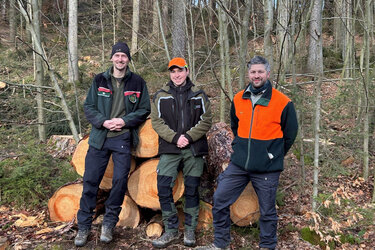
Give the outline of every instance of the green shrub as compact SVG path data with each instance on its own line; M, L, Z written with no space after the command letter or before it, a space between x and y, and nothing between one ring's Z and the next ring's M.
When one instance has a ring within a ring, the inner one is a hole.
M75 180L78 176L70 165L67 160L54 159L49 153L45 144L40 144L33 137L31 128L18 135L14 143L9 143L7 148L2 150L11 150L15 157L5 159L0 162L0 170L1 176L0 181L1 191L1 199L0 204L9 204L20 207L32 208L41 205L45 205L48 200L56 189L60 186L68 182ZM0 129L3 136L7 131L4 129Z

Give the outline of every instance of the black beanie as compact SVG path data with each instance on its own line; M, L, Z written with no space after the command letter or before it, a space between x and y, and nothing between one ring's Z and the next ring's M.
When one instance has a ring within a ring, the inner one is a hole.
M113 55L118 52L122 52L126 54L129 59L130 62L131 60L130 51L128 45L126 43L122 42L118 42L112 46L112 50L111 57L110 57L111 59Z

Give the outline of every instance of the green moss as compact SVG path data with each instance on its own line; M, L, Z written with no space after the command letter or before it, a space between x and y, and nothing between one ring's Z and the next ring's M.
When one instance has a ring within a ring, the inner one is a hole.
M302 228L300 232L302 239L314 245L319 245L323 250L326 246L326 245L322 240L321 242L319 235L315 232L306 227L304 228Z

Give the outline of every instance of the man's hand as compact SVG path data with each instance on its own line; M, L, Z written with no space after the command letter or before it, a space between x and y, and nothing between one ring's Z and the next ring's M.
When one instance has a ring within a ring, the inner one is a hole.
M111 131L121 131L122 127L125 126L125 122L120 118L113 118L110 120L106 120L103 124L103 126Z
M182 148L183 148L189 145L189 140L183 135L181 135L178 140L177 143L177 147Z

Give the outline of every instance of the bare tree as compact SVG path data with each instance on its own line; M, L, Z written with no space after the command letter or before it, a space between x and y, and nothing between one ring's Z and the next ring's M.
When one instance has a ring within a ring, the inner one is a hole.
M165 37L163 22L161 13L160 9L159 0L155 0L157 4L157 8L159 20L161 34L162 36L165 49L166 54L168 61L171 59L169 54L168 45L166 39L166 35Z
M185 0L173 0L172 24L172 57L185 57L186 40L185 25L185 14L186 16L185 7Z
M138 41L139 23L139 5L140 1L138 0L133 0L133 7L132 26L132 35L131 50L131 54L133 55L136 53L138 45Z
M309 32L310 37L309 44L309 51L308 56L307 67L310 72L316 72L323 73L323 61L322 38L322 0L313 0L313 5L311 15L310 25Z
M239 60L240 64L239 69L239 88L242 89L245 87L245 76L247 67L246 66L247 50L248 46L247 45L248 41L247 37L248 37L249 24L250 12L251 10L250 5L252 1L248 0L244 0L244 8L245 8L242 19L242 24L240 30L240 47Z
M155 39L157 42L159 39L159 25L158 8L158 1L153 1L153 16L152 21L152 35Z
M79 81L78 58L78 28L77 17L78 1L76 0L69 0L68 9L68 17L69 15L68 22L68 82L70 83L77 82Z
M16 22L15 5L15 0L10 0L9 5L9 41L15 45L16 29Z
M272 0L264 0L264 49L265 55L269 62L272 70L273 67L273 45L271 36L273 25L273 5L274 1Z
M281 0L277 1L278 6L277 13L278 16L277 25L278 48L279 58L279 71L281 76L278 76L278 79L284 80L285 72L288 68L288 62L290 42L289 24L290 18L289 12L292 12L291 5L291 0Z
M363 151L364 149L363 160L363 176L366 181L369 177L369 115L370 117L369 110L370 103L369 92L371 82L370 67L370 50L372 27L371 29L372 23L371 19L372 15L372 0L365 0L365 7L364 30L365 33L364 38L364 84L363 82L364 88L364 98L365 102L364 113L364 131L363 129L364 138Z
M55 74L53 69L49 63L46 55L42 47L41 42L36 34L34 25L32 22L30 14L22 0L17 0L20 12L26 21L26 24L35 42L35 50L37 54L41 57L47 66L49 75L51 79L54 88L57 94L61 101L61 105L66 118L68 120L71 131L74 139L78 144L79 136L77 130L75 126L74 121L68 106L65 100L64 95L59 85Z
M44 104L44 99L42 93L42 88L37 88L36 100L37 102L38 129L39 140L45 143L46 139L46 128L45 123ZM41 40L40 23L40 5L38 4L38 0L31 0L32 12L32 24L35 29L35 34L38 40L32 39L34 49L36 46L36 42ZM44 78L43 61L40 56L35 56L35 66L36 86L44 86Z
M120 25L122 24L122 0L117 0L116 11L116 28L117 30L120 29Z
M170 22L169 17L169 2L171 1L166 0L162 0L162 15L161 20L163 20L162 24L164 33L166 37L169 33L169 31L168 30ZM159 11L160 9L160 2L159 0L155 0L159 2Z

